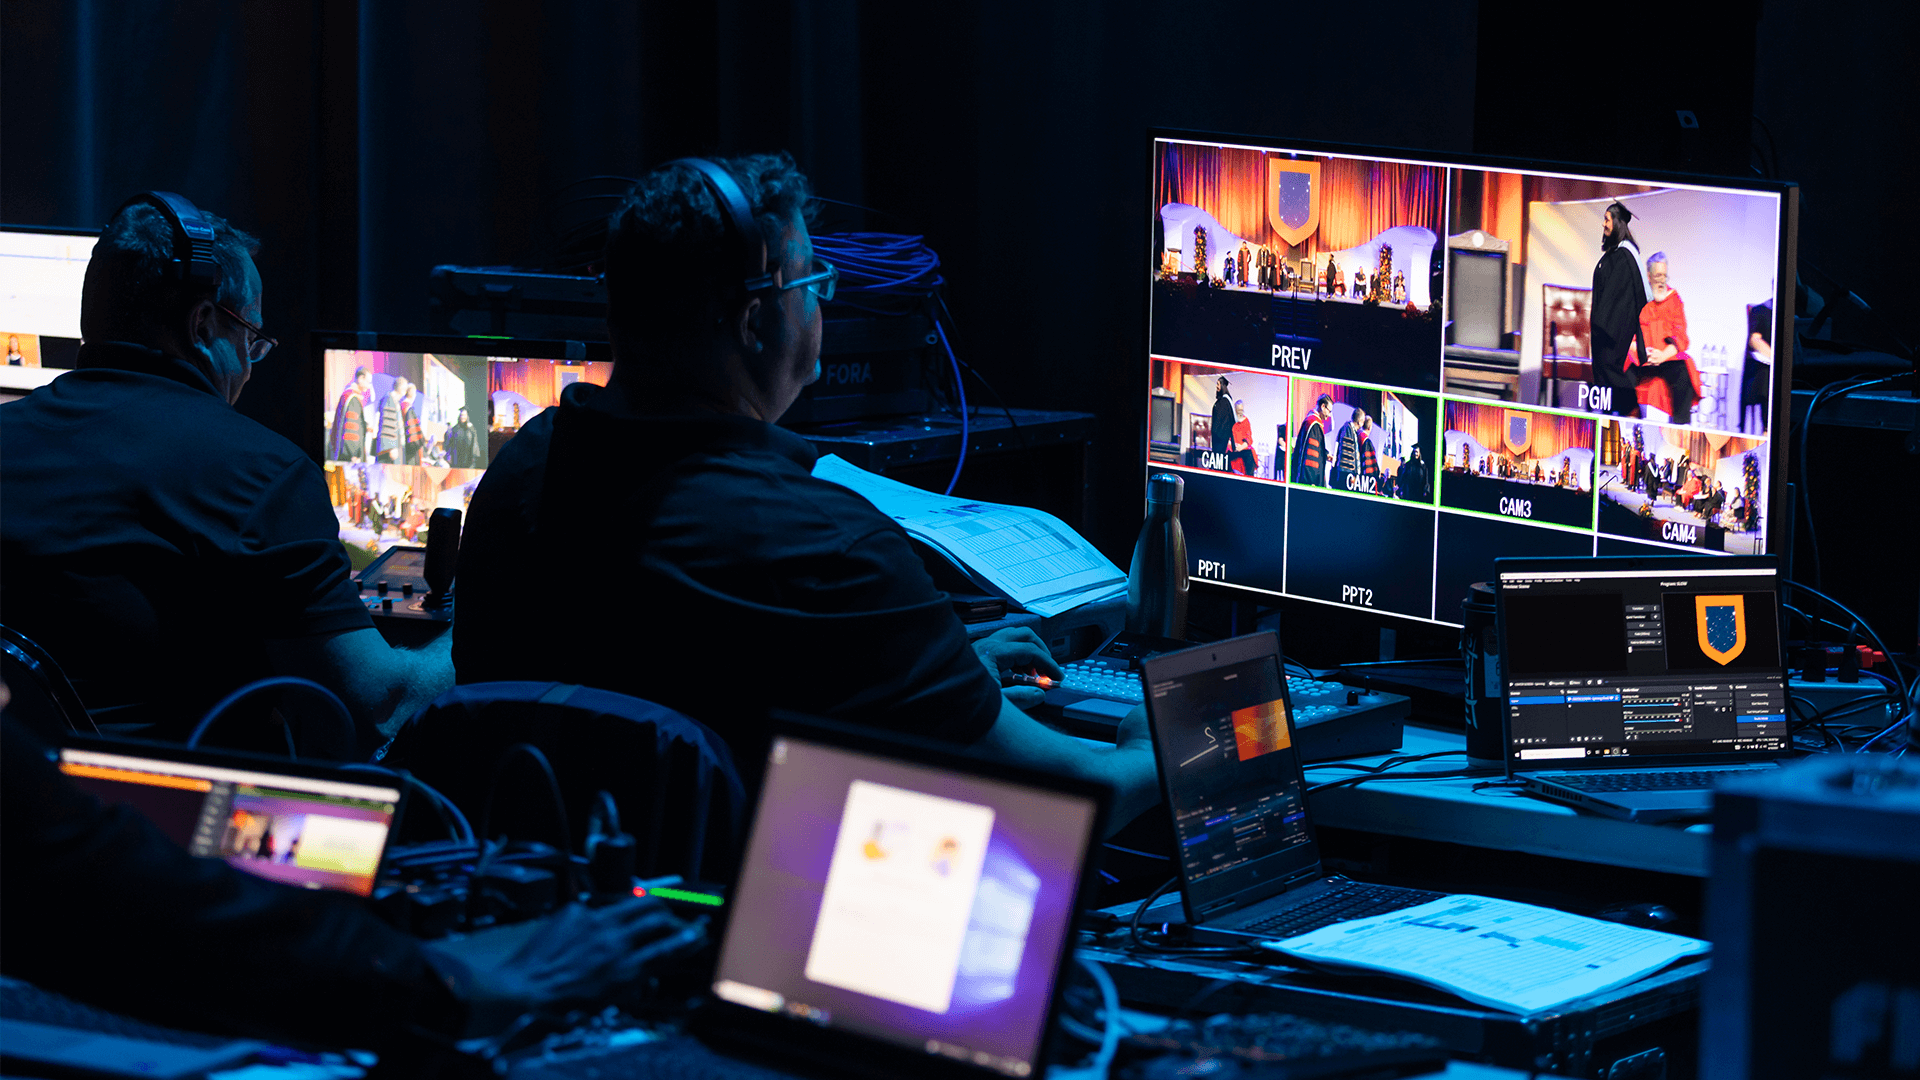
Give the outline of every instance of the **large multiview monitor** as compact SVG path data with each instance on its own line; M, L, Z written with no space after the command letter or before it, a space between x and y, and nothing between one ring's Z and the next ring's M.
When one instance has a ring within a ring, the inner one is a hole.
M1456 626L1471 582L1491 580L1495 557L1681 553L1761 554L1778 547L1785 465L1775 439L1788 389L1796 191L1792 184L1671 176L1162 131L1152 135L1145 467L1184 475L1184 524L1194 579L1235 589Z
M576 381L605 385L612 371L607 344L478 336L416 336L363 333L318 333L312 336L316 365L323 378L317 411L322 433L322 461L342 540L359 567L396 545L424 545L430 512L439 508L466 509L486 467L512 437Z
M80 312L85 273L97 235L80 231L8 225L0 227L0 343L5 345L4 363L0 363L0 400L12 400L76 365L80 339Z

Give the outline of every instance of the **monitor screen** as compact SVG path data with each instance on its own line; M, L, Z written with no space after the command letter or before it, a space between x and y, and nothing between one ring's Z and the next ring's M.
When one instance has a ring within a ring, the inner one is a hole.
M58 371L75 367L80 340L80 310L85 271L97 236L91 234L0 226L0 339L6 346L4 370L0 370L0 395L12 398L52 379Z
M775 738L717 963L713 993L727 1002L806 1023L835 1028L1017 1077L1038 1072L1059 967L1072 930L1074 899L1091 845L1098 809L1092 798L891 759L791 735Z
M1211 904L1263 880L1279 880L1315 841L1306 814L1303 771L1291 741L1292 730L1277 655L1262 655L1166 678L1151 672L1148 690L1155 741L1190 910L1203 911Z
M487 464L524 424L558 402L560 393L574 381L605 385L612 373L606 345L516 339L315 334L323 380L320 413L324 466L341 537L360 568L395 545L423 545L428 517L437 508L466 509Z
M349 782L288 773L221 767L161 755L105 752L65 747L58 767L80 787L108 803L126 803L147 817L164 834L198 857L218 858L247 873L288 884L370 895L399 807L401 791L375 782Z
M1186 478L1183 518L1195 581L1456 626L1471 582L1491 580L1496 556L1768 551L1783 465L1774 447L1772 413L1785 390L1772 345L1791 297L1778 288L1792 228L1791 185L1666 179L1337 148L1164 135L1153 138L1148 469L1177 468ZM1173 446L1161 437L1166 396L1181 406Z
M1724 755L1732 758L1777 756L1789 749L1776 569L1765 566L1607 568L1600 566L1501 568L1499 582L1510 755L1517 765L1615 764L1635 755Z

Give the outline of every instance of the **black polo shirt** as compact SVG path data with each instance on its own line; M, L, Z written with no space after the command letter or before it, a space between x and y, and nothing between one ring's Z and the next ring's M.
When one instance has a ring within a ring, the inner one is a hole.
M372 627L354 586L321 469L290 441L233 410L203 373L185 361L138 345L107 342L82 345L78 368L0 410L0 620L37 641L58 661L99 723L138 725L143 734L180 738L217 699L248 681L272 674L264 642Z
M557 680L611 689L668 706L709 724L732 743L750 773L767 710L779 706L966 744L984 735L1000 712L1000 688L973 651L946 595L935 588L903 530L859 495L809 474L816 455L808 442L773 425L739 416L641 416L628 411L618 393L580 382L519 431L490 466L471 503L456 577L454 659L458 681Z

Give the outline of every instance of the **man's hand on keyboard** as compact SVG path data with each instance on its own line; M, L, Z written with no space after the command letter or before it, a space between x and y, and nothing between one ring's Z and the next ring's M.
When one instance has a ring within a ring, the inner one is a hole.
M1063 678L1064 672L1053 659L1045 643L1030 627L1018 627L999 630L972 643L977 655L995 679L1004 683L1008 674L1014 672L1039 674L1055 680ZM1004 686L1003 695L1016 706L1025 709L1039 705L1045 697L1045 689L1029 686Z

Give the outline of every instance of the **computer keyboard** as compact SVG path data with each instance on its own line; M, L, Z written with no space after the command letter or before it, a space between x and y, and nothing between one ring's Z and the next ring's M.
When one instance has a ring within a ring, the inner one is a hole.
M90 1006L17 980L0 978L0 1019L30 1023L194 1048L214 1049L233 1043L232 1038L181 1031L144 1022Z
M1399 887L1347 882L1303 904L1276 913L1264 919L1239 927L1241 931L1270 936L1276 940L1299 935L1334 923L1373 916L1441 899L1448 894Z
M1058 686L1058 690L1114 701L1137 704L1144 700L1140 677L1136 672L1112 667L1097 656L1062 664L1064 677Z
M1556 774L1551 778L1555 784L1586 792L1601 793L1709 788L1738 776L1748 775L1749 770L1711 770L1707 771L1661 771L1618 773L1609 772Z

